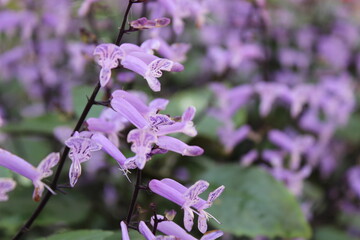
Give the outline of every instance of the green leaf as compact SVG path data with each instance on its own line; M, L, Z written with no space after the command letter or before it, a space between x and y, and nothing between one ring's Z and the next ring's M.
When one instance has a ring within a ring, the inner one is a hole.
M310 238L311 231L294 196L291 195L282 183L277 182L273 177L261 169L257 168L243 168L235 164L229 164L227 165L220 165L209 168L201 178L209 181L212 190L221 185L225 185L225 190L223 193L210 209L211 214L217 218L222 224L215 227L238 236L246 236L253 237L258 236L277 237L292 238L299 237Z
M196 124L196 128L198 132L199 135L202 135L207 137L211 139L218 139L218 135L217 133L219 128L221 124L218 120L210 116L205 116L200 122Z
M138 232L134 230L130 229L128 229L130 238L132 240L144 240L144 237ZM122 239L121 234L120 228L119 231L115 232L112 236L105 239L106 240L120 240Z
M360 120L360 114L355 114L351 116L347 125L340 129L336 132L337 136L344 140L348 141L351 143L356 144L360 143L360 128L359 124Z
M73 93L73 99L75 115L79 117L83 111L87 103L87 97L91 98L90 97L94 89L94 86L80 86L73 88L72 95ZM93 106L88 115L87 118L94 117L98 117L100 114L103 108L102 106ZM99 93L96 100L102 99L104 94L102 93L104 92L99 92Z
M48 134L52 135L53 129L58 126L69 124L69 121L63 116L59 114L53 113L49 114L48 114L33 118L26 118L19 122L14 122L8 123L3 127L0 130L1 131L9 133L22 133L20 134L33 133Z
M340 230L333 227L328 226L322 227L321 227L315 230L315 240L354 240L356 239L351 237L345 232Z
M55 234L49 237L41 238L37 239L40 240L89 240L104 240L108 237L114 234L114 233L110 231L96 230L75 230L77 231L72 231L61 233Z
M90 211L90 203L87 199L76 193L65 195L61 195L59 194L53 197L47 204L46 209L38 218L35 223L36 226L47 226L57 224L62 224L69 225L78 223L85 219ZM0 220L0 232L4 231L10 234L14 234L31 215L39 203L32 201L33 186L25 188L25 187L18 186L15 190L9 194L10 199L6 202L1 202L0 207L0 211L1 215Z
M194 89L186 91L181 92L174 95L170 100L170 102L167 108L164 112L171 115L172 116L180 116L183 112L185 110L190 106L194 106L196 108L197 112L196 117L200 112L206 108L210 99L211 93L207 88L204 88L200 89Z

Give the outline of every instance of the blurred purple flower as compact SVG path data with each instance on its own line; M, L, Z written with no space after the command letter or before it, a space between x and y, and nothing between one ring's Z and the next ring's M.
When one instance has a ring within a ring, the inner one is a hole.
M130 22L130 26L133 28L142 30L143 29L148 29L164 27L170 24L170 19L168 18L162 17L164 18L158 18L153 20L149 20L145 17L143 17L136 20Z
M287 86L283 84L277 83L258 82L255 86L255 91L259 94L260 98L260 115L263 117L267 116L270 112L273 104L278 98L286 96L286 95L289 90Z
M290 155L290 169L295 170L299 168L301 161L301 155L306 153L314 143L315 141L313 137L309 135L303 135L297 136L293 134L288 134L284 132L282 132L278 130L271 130L268 136L270 141L289 153Z
M347 175L348 182L352 190L357 196L359 199L360 197L360 166L355 166L348 170Z
M86 120L87 127L90 131L95 132L100 132L106 135L113 144L118 147L119 146L119 142L118 133L122 130L128 125L128 121L121 115L112 109L110 108L106 108L108 109L103 110L99 118L90 118Z

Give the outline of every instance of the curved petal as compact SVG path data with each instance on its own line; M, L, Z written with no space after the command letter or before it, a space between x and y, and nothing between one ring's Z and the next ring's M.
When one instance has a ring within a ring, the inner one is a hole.
M173 137L165 136L159 136L156 144L161 148L167 150L179 153L184 156L198 156L203 154L204 150L201 148L197 146L190 146L179 140Z

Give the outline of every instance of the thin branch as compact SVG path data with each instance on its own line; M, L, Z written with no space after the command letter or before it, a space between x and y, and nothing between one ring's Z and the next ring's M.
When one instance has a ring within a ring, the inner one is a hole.
M134 191L132 197L131 203L130 206L126 220L127 223L130 223L134 210L138 195L139 192L141 188L142 171L143 170L138 169L137 172L137 178Z

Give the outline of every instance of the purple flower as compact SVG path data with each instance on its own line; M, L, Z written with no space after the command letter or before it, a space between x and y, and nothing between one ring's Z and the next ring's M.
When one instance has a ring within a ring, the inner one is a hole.
M95 132L100 132L105 134L114 145L118 147L119 146L119 142L118 133L122 130L128 125L128 121L118 113L113 110L114 109L108 108L101 113L99 118L90 118L86 120L87 127L90 131Z
M117 75L117 80L122 83L129 83L134 81L136 76L136 74L132 72L122 72Z
M301 194L302 189L303 181L306 178L311 174L312 168L308 165L303 166L296 169L288 169L284 167L284 153L282 152L271 150L264 150L262 157L272 165L272 169L267 169L276 179L284 183L291 192L297 196Z
M162 233L166 234L166 236L161 235L155 236L149 228L144 221L140 221L139 226L139 232L144 236L146 240L174 240L178 239L189 240L198 240L185 231L185 230L175 223L171 221L166 220L158 223L157 228ZM223 231L216 230L205 234L200 240L213 240L218 238L223 235ZM122 238L124 240L130 240L126 224L122 220L121 224ZM158 219L164 219L164 217L160 215L156 215ZM151 223L153 226L154 222L154 218L152 218Z
M225 147L225 152L230 153L234 148L237 144L246 139L249 134L251 130L251 128L247 125L242 126L239 128L235 130L232 125L233 124L228 124L231 126L227 126L219 128L218 132L220 139L222 143Z
M16 184L16 182L10 178L0 178L0 202L3 201L7 201L8 199L7 193L11 191L15 188Z
M35 188L33 194L33 198L35 201L39 201L45 186L49 191L53 192L48 186L40 181L44 178L48 177L53 174L51 168L55 166L58 162L60 157L59 153L51 153L44 159L40 163L37 168L36 168L29 163L23 159L17 156L12 154L6 150L0 149L0 165L29 179L33 182Z
M160 83L157 78L162 77L162 71L167 71L180 72L185 68L180 64L167 59L159 58L153 55L143 52L138 52L134 51L126 55L126 56L121 62L123 67L133 71L144 77L148 84L150 88L154 91L160 91L161 88Z
M360 197L360 166L356 166L354 167L353 167L349 170L348 170L347 174L348 182L351 188L356 194L359 199Z
M290 135L285 133L278 130L271 130L269 133L269 140L273 143L277 145L289 153L291 157L290 164L290 169L294 170L298 169L300 165L301 155L307 152L314 143L315 141L313 137L309 135L297 136L293 136L294 134Z
M143 17L136 20L130 22L130 26L133 28L142 30L143 29L149 29L163 27L168 26L166 25L170 24L170 19L168 18L162 17L164 18L158 18L153 20L149 20L145 17Z
M241 165L244 166L248 166L252 164L256 159L258 157L258 153L257 150L253 149L254 150L251 150L243 156L242 157L240 161Z
M81 5L79 9L78 10L78 16L83 17L87 15L90 10L92 4L93 4L99 1L100 0L84 0Z
M95 61L102 67L100 73L100 82L102 87L107 86L105 85L109 82L111 75L111 69L115 68L119 65L120 61L124 56L125 54L123 50L116 45L114 44L100 44L100 45L96 47L94 51Z
M119 47L114 44L102 44L96 47L95 52L94 50L95 59L102 68L100 72L100 80L101 86L105 86L109 82L111 75L111 69L116 68L120 62L123 67L135 72L145 78L153 91L160 91L160 82L156 79L162 76L162 71L168 71L179 72L184 69L183 65L170 60L157 57L148 53L153 51L148 47L157 47L149 42L144 42L142 46L140 47L136 45L127 43L123 44Z
M173 137L165 136L166 134L181 132L190 136L195 136L197 133L193 125L192 120L195 114L195 108L189 107L183 114L180 121L176 121L168 116L158 113L160 110L164 110L169 100L161 99L155 99L147 106L139 99L134 95L122 90L117 90L112 95L111 104L112 108L138 128L130 131L128 138L128 142L132 142L131 150L136 154L134 158L128 159L128 165L134 163L138 168L142 169L146 162L154 144L158 145L161 149L173 151L188 156L195 156L200 155L204 152L200 147L194 146L190 146Z
M130 236L129 235L127 226L124 221L121 221L120 225L121 229L122 236L122 240L130 240Z
M287 91L289 91L286 85L276 83L258 82L255 86L255 91L259 94L260 98L260 115L263 117L267 116L270 112L273 104L277 98L286 96Z
M70 149L69 158L73 161L70 167L69 174L70 186L74 187L77 181L81 174L81 163L87 161L91 158L91 151L97 151L101 149L101 145L91 139L92 133L84 131L80 133L76 132L72 137L65 141L65 143Z
M329 63L330 67L334 68L337 70L342 70L348 66L348 64L350 57L350 51L348 45L341 40L341 39L336 36L327 36L322 38L321 38L318 44L318 49L320 57L328 63Z
M158 53L162 56L173 61L178 62L182 62L186 60L186 54L189 50L191 46L190 44L182 43L175 43L171 45L170 46L167 42L160 38L156 38L157 41L159 41L159 47L157 50Z
M193 236L189 235L184 229L175 223L176 222L165 220L167 221L162 221L158 223L157 228L159 231L169 236L174 236L176 240L177 239L196 240ZM223 232L218 230L214 230L214 231L209 232L204 235L199 239L201 240L213 240L218 238L222 236ZM144 222L141 222L142 226L139 225L139 231L143 230L144 234L148 229ZM164 219L164 217L160 215L156 215L158 219ZM154 225L154 217L152 217L151 222L152 225ZM166 239L168 238L164 238L164 240Z
M309 84L300 84L296 86L295 86L292 90L288 92L288 97L291 104L291 113L292 117L297 117L301 112L304 106L309 100L314 89L314 86L313 86Z
M216 109L212 109L212 115L218 119L223 122L229 121L235 113L249 101L254 92L253 86L249 85L240 85L233 88L228 89L224 84L215 83L211 85L211 89L217 97L218 106Z
M184 223L185 229L189 231L192 229L194 216L194 212L199 215L198 222L198 228L203 234L207 229L207 225L206 221L210 218L214 218L214 220L218 222L215 218L205 211L203 210L210 207L216 199L220 196L223 191L225 187L221 186L209 194L208 199L205 201L198 196L208 188L209 184L208 182L201 180L197 181L195 184L188 188L177 182L171 179L166 179L160 180L150 180L149 185L150 189L155 193L181 206L184 211Z
M96 134L92 135L91 140L97 142L95 143L102 147L101 148L111 156L117 161L121 168L124 172L125 174L126 169L130 168L134 168L129 166L125 167L123 166L126 166L126 159L125 157L118 148L119 147L113 144L109 139L102 134L100 133L94 133Z

